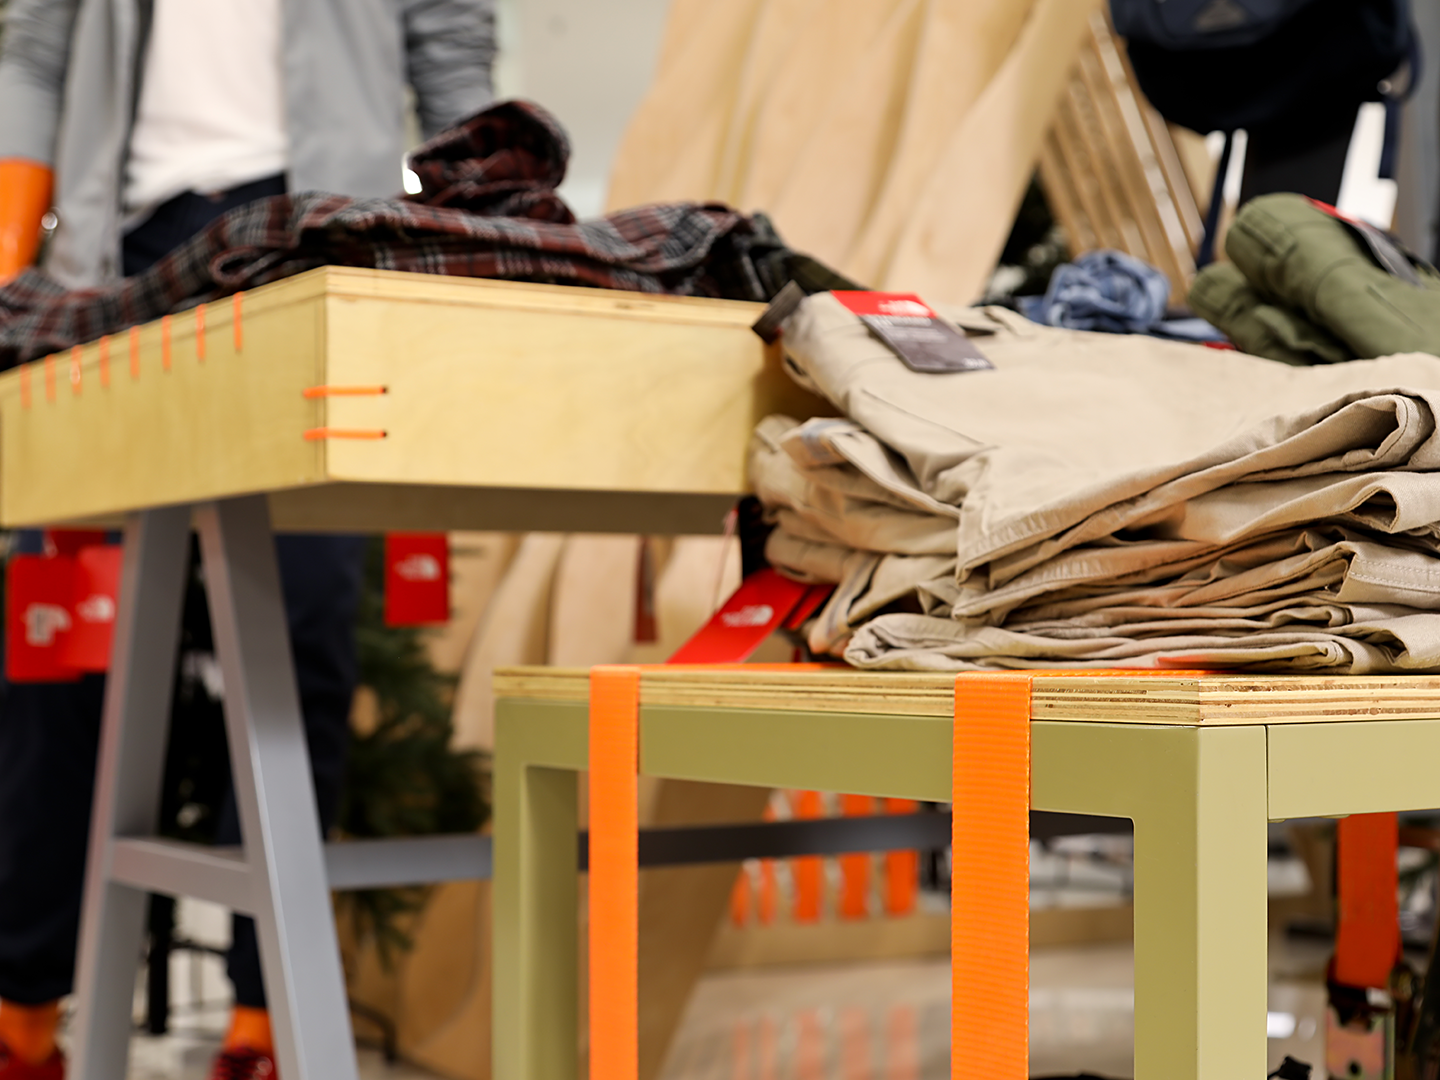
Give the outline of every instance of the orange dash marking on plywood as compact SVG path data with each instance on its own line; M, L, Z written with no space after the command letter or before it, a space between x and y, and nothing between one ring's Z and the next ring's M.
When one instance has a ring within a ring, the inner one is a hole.
M82 347L77 344L71 348L69 371L69 380L73 394L78 395L82 392Z
M205 324L206 305L202 303L197 305L195 312L196 327L195 331L196 355L199 362L203 363L206 357Z
M238 353L243 350L242 297L244 292L236 292L233 297L233 317L232 315L234 349Z
M387 432L382 429L345 429L325 427L320 427L305 430L302 437L307 441L318 441L332 439L379 440L387 437Z
M321 386L305 387L301 395L306 399L314 399L343 396L380 396L388 393L388 387L382 385L366 386Z
M171 369L172 364L171 349L171 316L166 315L161 320L162 367L168 373Z
M31 373L31 364L22 364L20 368L19 378L21 405L23 409L30 409L32 404Z
M131 326L128 332L129 356L129 368L132 379L138 379L140 375L140 351L139 342L140 332L138 326Z
M100 381L102 388L110 388L110 339L108 335L104 335L99 339L98 348Z
M46 396L47 401L52 402L56 401L55 366L55 358L53 354L44 357L44 369Z

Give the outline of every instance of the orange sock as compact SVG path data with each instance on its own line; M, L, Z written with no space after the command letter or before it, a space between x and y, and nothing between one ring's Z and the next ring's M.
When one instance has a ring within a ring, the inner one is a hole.
M56 1049L56 1034L59 1016L59 1001L31 1006L0 1000L0 1039L14 1055L30 1065L38 1065L48 1060Z
M268 1009L236 1005L233 1009L231 1023L223 1044L225 1051L245 1047L273 1055L274 1045Z

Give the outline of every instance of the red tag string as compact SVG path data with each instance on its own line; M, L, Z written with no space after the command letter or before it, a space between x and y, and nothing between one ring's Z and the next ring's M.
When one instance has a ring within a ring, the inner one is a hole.
M237 353L243 351L242 292L236 292L233 297L233 334L234 348Z
M140 334L138 326L132 326L128 332L129 354L129 368L132 379L138 379L140 375L140 346L139 342Z
M168 373L172 367L171 346L171 316L165 315L161 320L162 367Z
M82 349L81 345L74 345L71 351L69 373L69 379L73 394L78 396L82 389L82 371L81 367Z
M98 344L100 381L102 388L110 388L110 340L108 335L101 337Z
M196 331L196 353L198 361L204 363L206 354L205 329L205 320L206 304L200 303L195 310Z
M54 402L56 398L55 373L54 369L56 357L52 354L45 357L44 362L44 369L46 396L47 401Z

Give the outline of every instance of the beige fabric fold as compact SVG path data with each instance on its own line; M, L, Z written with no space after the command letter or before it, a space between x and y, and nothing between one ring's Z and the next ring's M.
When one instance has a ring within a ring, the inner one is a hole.
M1311 369L1137 336L1097 335L1039 327L1000 310L955 312L996 370L945 375L913 373L829 295L810 298L785 325L786 362L798 381L832 400L849 418L806 422L771 417L756 433L751 468L776 530L766 550L774 564L801 577L842 583L812 628L811 645L866 666L1159 663L1168 658L1267 666L1394 670L1440 667L1440 620L1428 612L1440 611L1440 359L1416 354Z

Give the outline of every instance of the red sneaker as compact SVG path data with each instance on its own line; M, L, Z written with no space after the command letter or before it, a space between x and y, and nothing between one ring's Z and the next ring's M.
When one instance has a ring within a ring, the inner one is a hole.
M64 1080L66 1070L64 1054L57 1048L48 1059L39 1064L31 1064L16 1056L4 1042L0 1040L0 1080Z
M276 1080L275 1062L269 1054L251 1047L242 1047L221 1051L212 1064L208 1080ZM0 1080L7 1080L4 1074L0 1072Z

